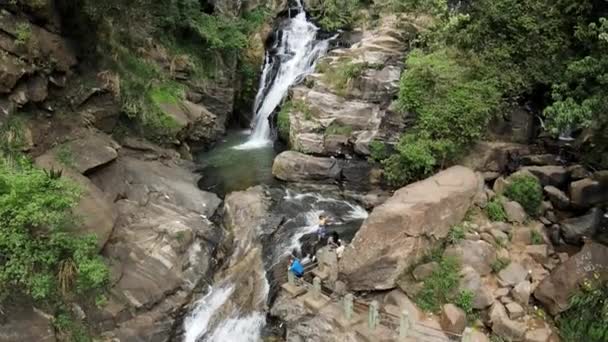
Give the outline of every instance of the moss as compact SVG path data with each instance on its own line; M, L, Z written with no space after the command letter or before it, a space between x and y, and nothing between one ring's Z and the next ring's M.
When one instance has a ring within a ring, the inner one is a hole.
M282 141L289 142L290 134L290 115L293 105L289 100L282 107L278 114L277 119L277 126L279 137Z
M344 125L340 123L333 121L330 125L325 131L325 135L333 135L350 136L353 130L352 126L348 125Z
M511 261L509 259L501 258L497 258L494 262L490 263L492 264L490 265L494 273L498 273L509 265Z
M30 41L32 37L32 31L31 26L27 23L19 23L16 28L16 32L15 43L18 45L24 46L28 44Z

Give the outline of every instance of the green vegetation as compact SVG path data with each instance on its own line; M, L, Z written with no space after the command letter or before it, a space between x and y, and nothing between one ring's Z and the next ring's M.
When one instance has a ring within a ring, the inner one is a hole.
M294 110L303 114L305 120L312 120L312 111L308 105L302 100L293 100L295 101L291 101L292 106L293 110Z
M324 0L322 1L318 1L316 5L309 9L312 15L323 30L331 31L335 31L339 29L345 29L352 28L352 26L356 21L358 17L358 11L360 8L360 0Z
M349 137L351 134L353 130L352 126L348 125L344 125L338 122L334 121L327 127L325 131L325 135L338 135L345 136Z
M539 245L544 243L544 239L540 232L539 233L536 229L532 229L531 232L531 241L532 245Z
M521 204L527 213L532 216L536 216L540 207L543 197L543 192L541 184L536 177L529 175L522 175L518 176L515 176L505 190L505 196Z
M291 101L287 101L287 102L283 104L277 116L277 128L279 137L285 142L289 142L290 138L290 114L293 106Z
M9 155L11 156L20 153L26 142L24 132L23 121L19 115L13 115L8 118L7 121L0 125L0 156L5 155Z
M65 166L70 168L74 166L75 162L72 152L69 146L65 144L63 144L57 148L56 156L59 162Z
M348 59L343 59L338 65L332 67L324 63L320 63L317 67L317 72L323 72L324 81L331 86L336 93L343 96L345 95L350 81L359 78L368 67L368 63L354 62Z
M499 222L507 222L507 216L501 201L499 197L496 197L489 201L485 209L488 216L492 221Z
M473 302L475 295L472 291L468 290L466 290L459 292L459 293L455 300L455 305L462 309L467 315L469 315L473 313Z
M457 289L460 277L460 265L457 260L450 258L444 258L439 261L439 266L424 282L423 287L416 297L416 301L420 308L426 311L434 312L438 312L443 304L454 301L454 293Z
M32 37L32 31L31 26L27 23L18 23L16 29L16 35L15 42L17 45L26 46L30 41Z
M458 225L453 227L452 227L449 233L448 232L447 242L451 244L455 244L464 239L465 238L466 228Z
M509 259L502 258L498 258L493 262L491 263L491 267L494 273L498 273L499 272L508 266L511 262Z
M371 142L370 142L369 146L370 152L370 157L371 161L378 162L380 162L390 157L390 153L389 149L386 145L386 144L380 141L375 140Z
M70 209L76 205L79 195L79 191L76 186L52 173L47 173L33 167L31 163L20 157L9 163L4 157L0 162L0 252L0 301L14 295L25 295L38 302L52 303L76 295L83 295L102 289L108 281L109 270L97 254L96 240L94 236L79 237L67 232L75 225L75 220L70 214Z
M562 314L558 320L558 325L560 329L562 340L567 341L581 341L598 342L608 340L608 283L602 282L596 273L593 279L587 280L582 284L580 292L573 296L570 301L571 307Z

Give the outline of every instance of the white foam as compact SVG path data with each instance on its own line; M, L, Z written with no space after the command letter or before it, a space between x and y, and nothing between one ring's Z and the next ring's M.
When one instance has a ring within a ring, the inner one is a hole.
M190 314L184 321L184 337L183 342L195 342L207 332L209 323L211 318L215 313L228 299L233 291L232 285L227 287L215 288L211 288L208 294L198 301Z

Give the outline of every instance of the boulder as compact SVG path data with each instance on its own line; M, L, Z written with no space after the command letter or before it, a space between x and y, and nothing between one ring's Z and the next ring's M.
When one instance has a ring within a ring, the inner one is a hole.
M559 341L555 334L549 328L543 327L542 328L538 328L530 330L526 332L524 342L555 342Z
M441 314L441 325L442 329L448 332L455 334L461 334L464 330L466 326L466 315L464 311L453 304L446 304L442 307Z
M569 302L570 298L578 289L579 284L586 279L590 279L596 272L604 280L608 280L608 269L606 265L606 260L608 260L608 247L598 243L588 242L580 252L573 256L553 270L550 275L543 280L536 288L533 295L545 306L552 315L556 315L566 310L569 306Z
M486 275L492 272L491 264L496 260L496 250L491 244L485 241L480 241L462 240L456 244L448 246L444 253L444 257L453 257L460 261L463 266L469 266L476 270L481 276Z
M15 87L22 76L29 72L29 68L21 61L17 58L7 54L6 55L2 54L4 55L0 55L0 93L10 93Z
M497 335L505 340L514 342L523 341L527 328L527 324L511 320L508 316L504 307L501 303L495 302L490 312L490 317L492 324L492 331Z
M476 144L468 155L461 161L462 165L466 166L476 171L485 172L495 172L502 173L507 171L509 165L515 157L529 152L528 147L524 145L504 142L494 142L484 141Z
M391 305L397 307L399 311L392 313L398 316L401 316L401 312L405 310L409 313L411 320L415 322L420 320L424 318L424 312L417 307L416 305L405 293L398 289L389 292L384 298L384 302L387 306Z
M562 210L567 209L570 205L570 200L568 196L562 191L554 186L549 185L544 187L544 191L547 196L554 207Z
M517 245L528 245L532 243L532 229L528 227L518 227L513 230L511 239L511 243Z
M451 227L461 221L469 208L477 189L477 178L473 170L460 166L454 166L427 179L407 186L396 191L393 196L383 204L375 208L357 233L351 244L347 247L340 262L340 271L352 289L359 290L394 288L396 279L410 266L414 264L429 251L433 244L446 238Z
M505 211L508 221L512 223L524 223L527 217L526 213L524 209L518 202L514 201L503 201L503 207Z
M599 208L593 208L586 214L582 216L563 220L560 226L561 233L565 241L570 244L579 245L583 243L583 237L591 238L591 237L595 236L599 228L603 214Z
M512 289L511 293L515 301L521 305L525 307L528 305L532 289L532 284L526 280L519 283Z
M528 276L528 270L523 267L520 263L516 262L511 262L509 265L498 273L498 282L504 287L508 286L511 287L516 285L526 280Z
M548 255L548 246L545 244L540 244L538 245L534 245L526 246L526 253L532 257L536 262L543 264L547 261Z
M520 161L522 165L531 166L537 166L556 165L560 165L560 161L558 155L548 154L538 154L534 155L528 155L521 157Z
M568 170L562 166L552 165L546 166L534 166L524 167L520 170L529 172L538 178L542 186L551 185L558 188L563 188L569 180L569 175Z
M73 210L73 214L80 219L81 225L77 226L75 233L82 235L92 234L96 236L99 249L103 248L110 237L117 218L117 214L111 199L90 180L78 172L66 167L59 161L55 151L50 151L34 160L37 166L49 170L62 170L62 175L73 181L81 188L82 192L81 196L77 205Z
M494 299L491 291L489 287L482 283L481 278L477 271L471 267L467 266L462 269L460 275L461 277L459 283L459 291L469 291L474 294L473 303L473 308L481 310L487 308L492 304Z
M335 181L340 178L341 170L340 164L336 159L330 158L315 157L293 151L285 151L277 156L274 161L272 169L273 175L279 179L286 181L298 182L299 181L317 181L330 182Z
M590 178L585 178L571 183L569 192L571 201L574 206L582 208L586 208L605 203L608 203L608 171L600 171L602 172L597 172Z
M39 342L56 342L55 331L52 321L53 317L33 307L29 304L21 304L19 305L13 305L3 308L7 314L3 319L0 325L0 341Z
M413 270L412 274L414 278L415 279L419 281L423 280L430 276L439 266L440 265L436 262L432 262L424 264L418 266Z
M64 157L69 159L69 166L73 168L80 173L84 174L96 168L107 164L116 159L118 156L117 150L120 146L108 136L101 133L92 133L80 139L74 140L63 145L58 149L56 153L63 153L68 155Z
M522 306L517 303L513 302L506 304L505 306L508 312L510 319L514 320L522 317L526 314Z
M567 168L568 172L570 173L570 177L572 181L577 181L591 176L591 172L588 171L584 166L580 165L572 165Z

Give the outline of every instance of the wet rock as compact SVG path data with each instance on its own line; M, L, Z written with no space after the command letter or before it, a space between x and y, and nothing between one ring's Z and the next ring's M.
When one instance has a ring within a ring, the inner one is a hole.
M0 325L0 341L41 342L56 342L55 332L51 316L33 307L28 302L23 304L6 306L2 309L8 314Z
M450 245L444 252L444 257L453 257L461 261L462 265L470 266L474 269L481 275L485 275L490 274L492 270L490 265L496 260L496 252L494 247L490 244L484 241L477 241L463 240L454 245Z
M495 334L509 341L522 341L526 332L527 328L526 324L515 321L510 319L507 314L503 305L495 302L495 303L490 312L490 317L492 324L492 329Z
M461 161L462 164L476 171L487 172L493 172L502 173L507 171L507 167L512 160L512 158L519 155L528 153L528 147L524 145L502 142L492 142L484 141L476 144L468 156Z
M461 221L470 206L478 184L476 176L472 170L459 166L455 166L439 173L430 178L410 185L399 190L383 204L375 208L356 235L351 244L346 249L340 263L341 274L347 279L350 287L357 290L370 289L387 289L394 288L396 279L405 269L413 264L432 247L432 242L446 238L452 226Z
M442 307L441 316L441 326L445 331L450 332L456 334L461 334L466 326L466 315L464 311L453 304L447 304Z
M576 181L570 184L570 189L569 193L573 205L582 208L588 208L592 206L604 203L608 203L608 170L594 173L593 177Z
M273 165L273 175L278 178L285 181L320 181L329 182L337 180L340 176L342 170L339 163L336 159L330 158L313 157L308 155L293 151L287 151L278 155L275 159Z
M555 207L562 210L567 209L570 205L570 200L564 192L553 186L545 186L544 191L547 196L553 205Z
M567 219L563 221L560 227L563 238L567 243L572 244L579 245L583 243L583 237L592 238L597 232L603 216L602 211L598 208L594 208L583 216Z
M526 213L524 209L518 202L512 201L504 201L503 204L504 209L507 216L508 221L514 223L524 223L527 217Z
M576 292L581 281L591 278L596 273L600 275L601 279L608 280L608 271L606 267L606 260L608 260L608 247L597 243L590 242L584 245L583 249L553 270L550 275L543 280L534 291L534 296L541 301L553 316L566 310L569 306L570 297Z
M523 267L522 265L517 262L511 262L509 265L498 273L498 280L501 286L514 286L524 281L528 276L528 270Z
M511 293L515 301L521 305L527 307L531 295L532 287L531 283L526 280L517 284L513 289Z
M561 166L555 166L552 165L548 166L535 166L525 167L520 170L529 172L538 178L542 186L551 185L558 188L561 188L565 186L569 178L569 174L565 167Z
M430 276L439 266L440 265L436 262L429 262L431 263L423 264L418 266L413 270L412 274L415 279L419 281L423 280Z

